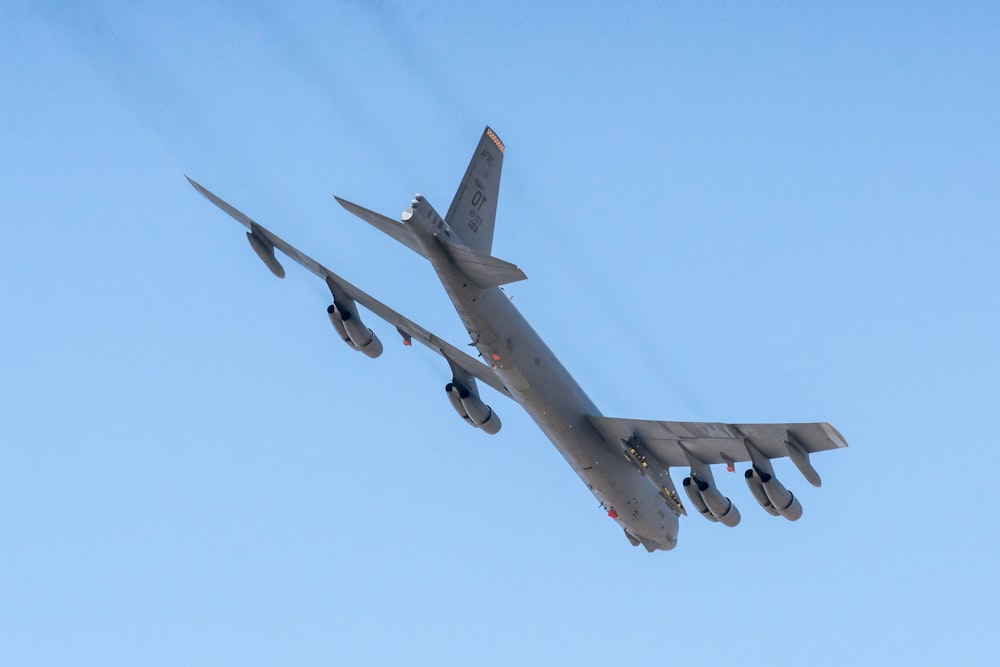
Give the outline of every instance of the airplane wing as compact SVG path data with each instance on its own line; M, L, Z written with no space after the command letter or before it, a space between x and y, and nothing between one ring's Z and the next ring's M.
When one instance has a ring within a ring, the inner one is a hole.
M759 424L734 424L699 422L654 421L590 416L589 419L608 443L618 448L621 441L637 437L664 464L671 467L683 467L691 464L685 450L705 464L744 462L752 460L746 444L746 439L768 459L789 456L789 440L799 446L806 454L847 447L846 439L829 423Z
M190 178L186 176L191 185L207 199L250 230L253 235L264 240L305 268L326 281L331 281L345 295L393 326L405 337L416 340L444 357L451 364L460 368L508 397L510 393L490 367L433 334L363 291L283 240Z

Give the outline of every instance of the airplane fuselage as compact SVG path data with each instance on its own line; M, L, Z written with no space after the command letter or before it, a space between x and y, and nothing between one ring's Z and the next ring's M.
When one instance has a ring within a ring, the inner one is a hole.
M629 460L609 446L593 426L587 416L600 416L598 409L499 287L481 288L456 267L441 240L456 238L448 223L418 194L405 221L425 251L481 356L502 380L514 398L536 423L617 523L629 534L643 542L649 548L668 550L677 545L678 519L662 500L655 486L638 474Z
M188 177L191 186L248 230L246 235L255 253L279 279L285 272L275 255L277 250L326 282L334 302L326 309L331 325L345 344L371 358L379 357L384 347L375 332L364 324L359 306L395 327L407 344L416 340L446 359L452 375L445 389L449 402L461 418L484 433L495 434L501 430L500 418L479 394L480 382L513 399L526 411L621 528L633 546L643 545L647 550L670 550L677 544L678 516L687 513L669 473L672 467L690 468L681 485L694 510L709 521L731 527L740 524L740 510L717 486L710 466L724 464L730 473L740 461L752 465L743 475L754 499L768 514L796 522L803 514L800 501L775 475L771 460L788 457L812 486L819 486L822 480L808 458L813 453L848 447L842 435L827 422L741 424L604 417L556 357L515 308L500 286L527 278L518 266L492 255L492 248L504 145L489 126L484 131L448 211L443 218L419 193L398 221L338 197L336 201L348 211L430 261L478 351L480 360L417 324L311 258Z

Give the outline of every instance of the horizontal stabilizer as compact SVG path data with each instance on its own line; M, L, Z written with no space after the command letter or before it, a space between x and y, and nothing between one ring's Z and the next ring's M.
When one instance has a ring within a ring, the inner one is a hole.
M523 280L527 277L520 268L513 264L497 258L478 252L464 244L451 241L443 241L444 246L451 259L461 271L480 287L485 289Z
M426 257L425 253L404 224L336 196L334 196L335 200L348 211L390 236L420 255Z

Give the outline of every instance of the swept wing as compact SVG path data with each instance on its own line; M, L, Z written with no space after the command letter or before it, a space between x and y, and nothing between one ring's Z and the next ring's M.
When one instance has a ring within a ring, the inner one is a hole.
M848 447L841 433L828 423L738 424L644 420L590 416L589 419L609 445L619 446L636 438L659 462L668 467L680 467L692 465L692 455L696 461L706 465L753 461L754 449L767 460L789 456L812 485L820 486L820 477L808 463L808 455L817 452Z
M393 326L405 336L418 341L444 357L453 368L457 367L505 395L510 396L510 392L487 365L455 347L363 291L294 247L189 177L186 177L192 186L207 199L250 230L254 236L265 241L325 281L331 282L345 295Z

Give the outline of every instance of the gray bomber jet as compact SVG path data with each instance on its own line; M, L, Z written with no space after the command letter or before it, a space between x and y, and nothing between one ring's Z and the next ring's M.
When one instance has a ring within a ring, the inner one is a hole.
M275 248L325 281L333 300L327 311L332 327L349 347L375 359L384 349L377 335L361 321L360 305L397 329L407 346L414 339L441 355L450 367L451 379L445 386L446 397L464 422L491 435L500 431L500 418L480 395L480 382L520 404L548 437L634 546L643 545L648 551L673 549L677 541L679 516L688 514L668 471L674 466L690 469L681 484L693 509L708 520L732 527L740 522L740 514L733 502L718 490L711 467L723 463L731 473L737 462L750 462L744 478L754 498L769 514L795 521L803 514L800 503L775 476L771 459L787 456L811 484L820 486L820 477L809 461L810 453L846 447L845 439L828 423L738 424L605 418L499 287L527 277L518 267L491 255L504 146L498 136L487 126L446 215L442 216L418 193L397 221L337 197L339 205L429 260L479 352L480 360L449 344L318 263L188 177L191 184L210 201L246 227L251 248L278 278L285 274L275 255Z

